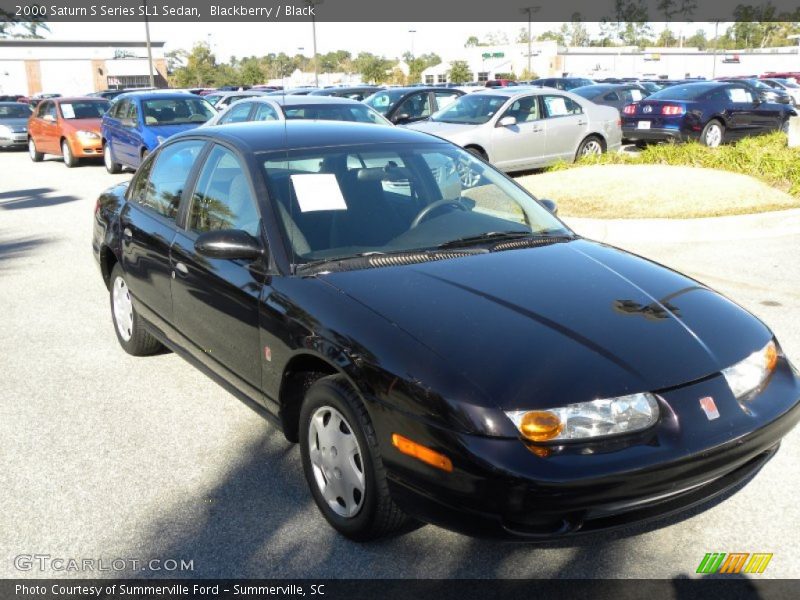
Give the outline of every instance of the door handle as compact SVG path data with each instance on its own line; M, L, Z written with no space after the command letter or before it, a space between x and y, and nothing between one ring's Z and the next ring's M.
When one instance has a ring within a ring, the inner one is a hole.
M586 125L586 121L578 121L578 123L577 123L579 126Z
M130 241L132 238L132 231L127 226L123 231L123 237L126 241Z
M178 272L182 275L188 275L188 270L187 266L183 263L178 261L175 265L175 270Z

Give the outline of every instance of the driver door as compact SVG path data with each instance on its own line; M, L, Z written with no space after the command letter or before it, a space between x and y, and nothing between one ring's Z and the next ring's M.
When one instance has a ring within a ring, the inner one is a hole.
M545 131L541 117L540 106L535 94L514 100L499 116L487 126L494 127L491 133L492 142L490 156L494 165L503 170L512 170L532 167L542 162L545 152ZM517 120L514 125L502 126L498 123L505 117L513 117Z

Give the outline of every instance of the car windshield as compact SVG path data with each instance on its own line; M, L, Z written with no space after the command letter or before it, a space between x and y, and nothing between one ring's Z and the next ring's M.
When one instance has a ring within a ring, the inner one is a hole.
M263 153L258 157L267 181L270 197L274 199L296 264L342 259L372 253L393 253L485 244L503 237L542 235L572 235L562 223L505 176L451 143L412 143L307 149L276 153Z
M385 91L380 91L364 99L363 102L381 114L386 115L387 113L396 102L405 95L405 91L391 90L387 90Z
M370 107L360 104L316 104L310 103L306 105L298 105L284 106L283 111L286 119L326 120L331 121L346 121L375 124L390 125L389 121Z
M659 91L649 96L647 100L693 100L698 98L709 91L718 87L714 84L705 84L693 83L689 84L674 85Z
M26 118L30 117L32 110L29 105L17 103L2 103L0 106L0 119L7 118Z
M65 102L60 102L60 108L63 118L67 120L78 119L100 119L110 106L110 102L98 100L99 101L87 101Z
M147 100L143 102L145 124L152 126L171 125L195 123L200 124L211 118L216 113L207 102L198 98L170 98L168 99L159 99Z
M800 87L795 80L780 78L782 79L777 79L775 80L787 88L800 88Z
M431 116L431 121L462 124L482 124L487 122L501 109L511 96L491 94L469 94L461 97L451 104Z

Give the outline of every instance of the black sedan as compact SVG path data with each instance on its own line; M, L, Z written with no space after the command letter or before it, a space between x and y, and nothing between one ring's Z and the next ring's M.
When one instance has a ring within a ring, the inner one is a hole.
M377 111L393 123L398 124L405 124L426 119L435 112L444 108L453 102L459 97L466 93L461 90L452 88L438 87L413 86L402 88L392 88L379 91L364 99L365 103Z
M622 123L623 137L633 141L697 140L707 146L712 147L746 136L780 130L788 130L789 118L797 113L787 104L770 102L743 83L737 81L729 83L713 81L675 85L655 93L643 100L625 106L622 112Z
M133 355L150 355L165 346L176 351L280 427L289 441L299 442L306 479L318 507L333 527L353 539L372 539L402 527L411 516L469 533L536 540L614 527L685 509L732 488L759 470L800 417L800 377L767 326L734 303L694 280L618 249L580 238L554 216L552 203L539 202L506 176L453 144L407 129L356 124L291 121L195 129L172 137L149 156L129 184L112 187L97 200L92 246L109 293L113 328L123 349ZM741 516L742 523L770 517L750 512Z
M753 95L757 97L763 102L787 104L793 104L793 98L785 89L775 88L756 78L731 78L729 79L719 79L719 81L730 83L736 83L745 86Z
M574 93L585 98L594 103L614 107L621 111L626 105L637 102L651 94L643 87L637 84L624 83L622 84L607 84L602 84L590 85L577 88L571 91Z
M351 99L361 101L383 88L376 86L354 86L350 87L333 87L315 90L309 93L310 96L330 96Z

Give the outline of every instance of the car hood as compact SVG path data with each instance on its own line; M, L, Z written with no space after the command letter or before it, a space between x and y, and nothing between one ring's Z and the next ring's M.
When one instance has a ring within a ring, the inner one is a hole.
M410 335L483 392L492 406L503 409L543 408L643 391L656 391L701 379L741 360L770 339L771 333L761 322L734 303L697 282L654 263L608 246L580 239L536 248L511 250L407 266L333 272L319 277Z
M0 125L8 126L15 132L23 132L27 130L28 118L0 118Z
M449 140L462 134L473 131L480 125L468 124L461 124L437 122L428 120L406 125L407 128L439 136Z
M99 118L75 119L65 120L64 122L65 128L73 131L77 131L81 130L86 131L100 132L102 119L98 117Z

